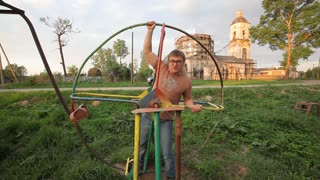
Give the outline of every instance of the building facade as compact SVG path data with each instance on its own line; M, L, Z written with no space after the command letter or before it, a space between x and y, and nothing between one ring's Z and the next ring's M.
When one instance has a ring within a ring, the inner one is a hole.
M214 64L209 55L201 45L195 41L195 40L188 36L181 36L176 40L175 45L176 49L180 50L184 52L186 56L186 59L185 66L188 77L192 79L212 79L211 76L212 76L209 71L215 68ZM214 54L214 43L210 35L204 34L193 34L193 37L203 45L204 45L207 50L212 54Z
M193 37L203 44L210 53L216 57L220 71L221 71L224 80L231 79L237 80L244 79L251 79L255 69L254 66L255 62L251 59L250 54L251 49L250 48L251 43L249 38L250 34L249 32L250 24L243 16L242 11L238 11L236 17L232 22L230 26L230 39L228 47L228 55L223 56L219 55L215 55L214 50L214 42L210 35L204 34L193 34ZM206 52L198 43L188 36L181 36L176 40L175 45L176 49L183 51L186 55L186 71L189 78L194 79L215 80L219 79L219 77L216 66L210 56Z
M230 30L228 50L228 56L233 56L237 58L244 59L250 59L250 50L251 43L249 37L249 32L250 24L243 16L243 15L242 11L238 11L236 15L236 17L232 22L230 26Z

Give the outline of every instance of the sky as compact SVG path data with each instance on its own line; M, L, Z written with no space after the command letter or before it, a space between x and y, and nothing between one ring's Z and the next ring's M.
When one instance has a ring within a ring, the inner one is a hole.
M25 15L31 20L36 31L50 67L53 73L63 73L57 42L55 42L56 36L49 27L40 22L40 17L50 17L52 21L59 17L70 19L74 28L79 30L79 33L70 34L68 45L63 48L66 66L69 67L73 65L79 67L83 66L83 72L87 72L92 66L90 59L85 63L90 54L107 39L120 30L133 25L143 23L153 20L159 23L164 23L176 27L189 33L203 33L211 35L214 41L214 50L220 52L216 55L227 55L227 48L223 49L229 42L230 24L236 17L236 11L242 10L244 17L253 25L257 25L260 17L264 12L261 6L262 0L252 0L248 1L236 0L124 0L9 0L2 0L5 2L25 11ZM36 47L29 29L25 22L20 16L16 15L0 14L0 42L11 64L16 64L25 66L29 75L39 74L40 72L44 72L45 68ZM124 39L130 53L123 61L129 63L131 60L131 53L139 65L140 55L146 30L145 26L130 29L116 36L105 44L104 48L111 47L116 39ZM259 46L255 43L251 43L251 57L257 64L256 68L275 67L279 67L279 63L282 59L282 52L269 50L268 46ZM166 36L164 42L163 56L169 52L174 48L174 41L183 34L170 29L166 29ZM297 70L305 71L310 68L319 66L320 49L316 49L314 54L309 57L307 61L301 60ZM156 52L159 44L160 32L161 27L157 26L154 33L153 40L153 51ZM5 67L7 63L2 51L0 51L2 66ZM6 9L1 5L0 9Z

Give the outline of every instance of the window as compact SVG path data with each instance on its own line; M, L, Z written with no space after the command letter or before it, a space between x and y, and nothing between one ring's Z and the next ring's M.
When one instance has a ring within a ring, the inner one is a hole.
M246 48L243 48L242 51L242 59L247 59L247 52Z

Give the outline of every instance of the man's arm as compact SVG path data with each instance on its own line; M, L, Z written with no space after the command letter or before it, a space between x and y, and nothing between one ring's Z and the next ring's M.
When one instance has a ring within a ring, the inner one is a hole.
M155 68L156 66L157 61L158 57L152 51L152 39L153 31L156 25L157 24L153 21L151 21L147 23L147 32L145 37L144 44L143 52L150 65Z
M202 105L198 104L194 104L193 100L192 99L192 94L191 85L190 83L190 87L185 91L183 97L184 95L184 104L191 109L192 112L198 112L202 110Z

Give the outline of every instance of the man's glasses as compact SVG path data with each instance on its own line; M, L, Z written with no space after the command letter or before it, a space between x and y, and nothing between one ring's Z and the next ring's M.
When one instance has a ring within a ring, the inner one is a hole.
M180 65L184 62L181 60L175 60L177 61L173 60L169 60L169 63L174 64Z

